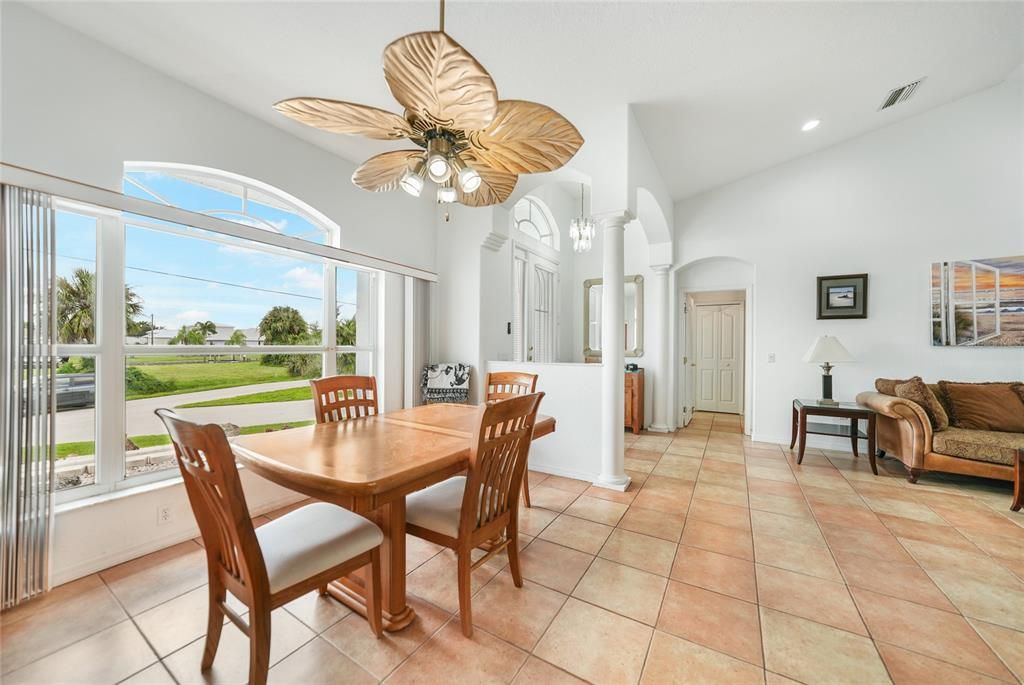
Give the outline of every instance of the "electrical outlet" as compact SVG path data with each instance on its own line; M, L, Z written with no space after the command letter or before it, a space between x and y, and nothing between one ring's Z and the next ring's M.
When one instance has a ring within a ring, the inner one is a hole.
M774 353L769 353L767 356L767 362L770 363L775 363L776 361L776 354Z
M170 523L171 519L171 510L169 506L162 506L158 508L158 512L157 525L164 525Z

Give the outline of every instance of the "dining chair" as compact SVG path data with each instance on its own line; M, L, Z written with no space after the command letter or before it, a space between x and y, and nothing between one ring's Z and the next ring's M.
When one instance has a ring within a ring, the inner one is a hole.
M378 414L378 398L376 380L374 376L339 375L325 378L310 380L311 384L317 423L329 423Z
M492 372L487 374L486 387L486 402L497 401L535 392L538 375L521 372ZM532 508L529 489L529 476L528 471L523 480L522 488L524 503L528 508Z
M324 503L308 504L255 529L251 520L232 450L220 425L200 425L184 420L166 408L155 411L169 432L187 494L206 549L209 585L208 625L200 671L209 671L216 654L225 617L235 624L250 639L249 685L263 685L267 682L271 633L271 611L311 591L324 590L330 581L367 566L366 608L370 628L379 639L382 628L379 548L384 536L373 522L335 505ZM225 593L229 592L249 609L248 622L228 606Z
M515 587L522 587L518 543L518 491L524 475L538 408L544 393L533 393L486 405L470 454L468 475L454 477L409 495L406 499L407 533L456 551L457 576L462 632L470 638L473 632L471 609L471 573L501 550L506 550ZM479 546L487 552L474 562L470 554Z

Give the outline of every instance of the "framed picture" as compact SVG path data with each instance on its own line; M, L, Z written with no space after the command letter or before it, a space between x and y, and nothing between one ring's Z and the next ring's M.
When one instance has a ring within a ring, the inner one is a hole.
M1024 254L995 258L967 259L936 262L931 265L931 283L930 312L932 345L958 347L1024 347Z
M817 319L850 319L867 318L867 274L847 274L849 275L821 276L817 277Z

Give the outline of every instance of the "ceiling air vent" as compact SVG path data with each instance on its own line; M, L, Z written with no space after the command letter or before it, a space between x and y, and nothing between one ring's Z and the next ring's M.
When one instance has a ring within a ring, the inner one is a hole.
M892 90L884 100L878 109L879 112L909 99L913 96L918 88L925 79L923 78Z

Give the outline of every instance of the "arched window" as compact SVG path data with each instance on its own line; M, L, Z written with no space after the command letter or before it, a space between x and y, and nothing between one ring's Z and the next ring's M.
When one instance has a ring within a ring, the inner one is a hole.
M311 242L336 246L340 246L338 226L324 215L292 196L267 184L226 171L191 165L156 162L126 162L123 180L123 194L184 209Z
M557 251L560 243L557 225L546 206L538 200L530 196L525 196L514 205L512 217L514 225L519 232Z

